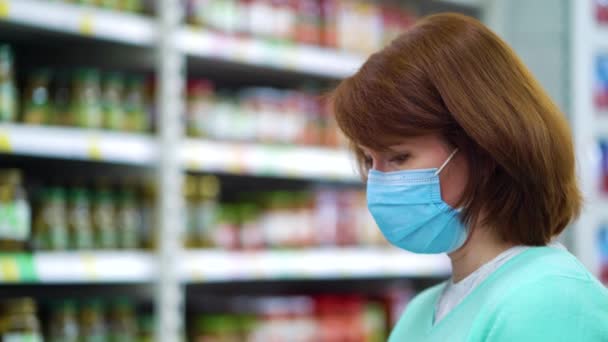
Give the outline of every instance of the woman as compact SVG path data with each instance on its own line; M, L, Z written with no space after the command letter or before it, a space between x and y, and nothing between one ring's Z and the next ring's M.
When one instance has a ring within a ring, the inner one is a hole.
M338 124L351 143L367 182L368 208L385 237L394 245L416 253L449 253L453 271L451 279L420 294L410 303L392 333L389 341L608 341L608 292L563 246L550 242L580 213L581 199L575 176L575 160L571 135L565 118L523 64L503 41L475 19L455 14L441 14L425 18L383 50L371 56L355 75L343 81L331 96Z

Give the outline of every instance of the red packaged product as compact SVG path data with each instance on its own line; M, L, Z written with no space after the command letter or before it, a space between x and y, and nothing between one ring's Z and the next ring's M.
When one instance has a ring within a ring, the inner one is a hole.
M595 1L596 7L596 18L598 23L601 24L608 24L608 4L606 1L602 0L597 0Z
M337 48L338 44L338 32L337 23L339 0L321 0L322 31L321 45L332 48Z
M319 0L300 0L296 2L296 26L295 37L297 42L308 44L319 44L321 39L321 9Z

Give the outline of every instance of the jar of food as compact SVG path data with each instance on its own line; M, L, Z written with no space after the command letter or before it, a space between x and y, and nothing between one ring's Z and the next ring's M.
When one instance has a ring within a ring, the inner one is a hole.
M94 237L92 225L90 203L90 196L88 191L82 187L76 186L68 190L68 227L71 249L83 250L92 249L94 246Z
M78 321L76 311L76 304L70 300L64 300L52 303L50 310L51 310L49 322L49 333L48 338L49 342L79 342L79 338Z
M237 207L233 204L222 204L219 209L218 217L213 228L213 246L215 247L232 250L238 248L239 240L239 235L238 214Z
M118 232L118 247L122 249L135 249L140 247L140 232L141 218L136 198L135 190L131 187L124 187L117 192L116 197L116 224Z
M219 179L215 176L208 175L204 176L187 176L185 184L185 191L186 195L188 212L186 240L186 247L193 248L208 248L213 246L213 231L217 218L219 204L218 199L220 192L220 184Z
M125 99L126 123L126 130L132 132L143 132L149 130L149 124L144 102L145 92L144 85L145 87L144 79L140 76L136 75L127 76Z
M126 116L123 104L124 80L123 76L119 73L109 73L104 76L102 84L103 125L104 128L114 130L126 130Z
M53 96L53 110L48 123L54 125L72 125L71 119L73 118L71 104L71 94L72 90L70 84L70 79L68 71L60 71L55 73Z
M2 334L2 341L11 342L29 341L36 342L43 342L40 326L37 316L37 307L35 301L31 298L20 298L18 299L11 299L3 304L5 321L4 319L4 328Z
M72 116L71 124L78 127L89 128L102 128L102 114L100 88L100 76L99 71L92 69L79 69L75 74L73 83L72 100L72 108L71 112Z
M122 0L121 5L119 8L123 11L129 12L138 13L142 12L144 7L143 0Z
M5 169L0 171L0 250L5 251L17 251L24 250L31 233L31 211L29 202L27 200L26 194L22 184L22 175L20 171L16 169Z
M50 187L41 190L38 210L34 220L35 238L34 240L36 249L51 250L67 250L69 245L68 236L68 227L66 219L66 199L64 190L59 187Z
M109 342L131 342L135 341L138 334L137 331L137 322L135 316L135 310L132 302L125 298L118 298L111 305L109 315L108 328Z
M106 323L104 317L104 309L102 303L99 299L90 299L85 302L81 308L79 318L80 342L108 342L108 333Z
M319 45L321 38L321 6L319 0L298 0L296 8L296 28L295 35L296 39L299 43Z
M240 223L241 227L240 232L240 244L243 249L252 250L258 250L264 248L264 233L261 227L259 217L259 209L255 202L243 202L240 206Z
M242 341L239 331L238 321L234 317L227 315L201 315L196 318L195 325L195 329L193 333L194 337L194 341L207 341L230 342Z
M141 219L140 234L142 247L149 249L153 249L156 247L157 233L157 222L158 222L156 206L157 200L156 184L150 180L144 182L141 192Z
M94 232L95 240L94 244L96 248L105 249L117 249L118 245L118 231L115 216L115 196L105 184L99 183L96 187L96 189L93 194L92 220Z
M23 113L23 123L41 125L50 123L52 110L50 102L50 93L49 88L51 80L51 72L47 69L39 69L31 73L28 80L28 85L25 93Z
M209 119L213 104L213 87L212 83L206 80L191 80L188 85L188 96L186 106L186 116L185 121L187 133L189 136L196 137L207 137L209 132Z
M154 317L151 315L143 315L138 317L138 335L137 342L153 342L154 340L155 327L154 324Z
M98 2L101 7L115 10L119 10L121 6L121 0L98 0Z
M14 71L13 52L10 45L0 44L0 122L12 122L16 120L17 106L17 91L14 79Z

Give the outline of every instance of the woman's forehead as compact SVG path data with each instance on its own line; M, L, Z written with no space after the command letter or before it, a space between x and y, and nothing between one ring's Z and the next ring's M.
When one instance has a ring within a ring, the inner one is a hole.
M438 135L434 134L429 135L415 136L394 138L384 146L380 148L374 148L362 145L358 145L358 148L362 151L366 153L401 152L404 148L413 149L437 147L444 144L444 140Z

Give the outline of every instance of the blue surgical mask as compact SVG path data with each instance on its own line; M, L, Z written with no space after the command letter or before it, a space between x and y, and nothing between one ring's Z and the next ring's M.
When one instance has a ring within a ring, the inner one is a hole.
M458 249L463 245L467 237L467 230L459 218L459 212L451 207L442 200L440 187L439 174L454 156L457 151L455 149L440 168L407 170L394 172L382 172L374 170L369 171L367 186L367 196L368 208L383 234L389 242L398 247L416 253L428 254L441 253L449 253Z

